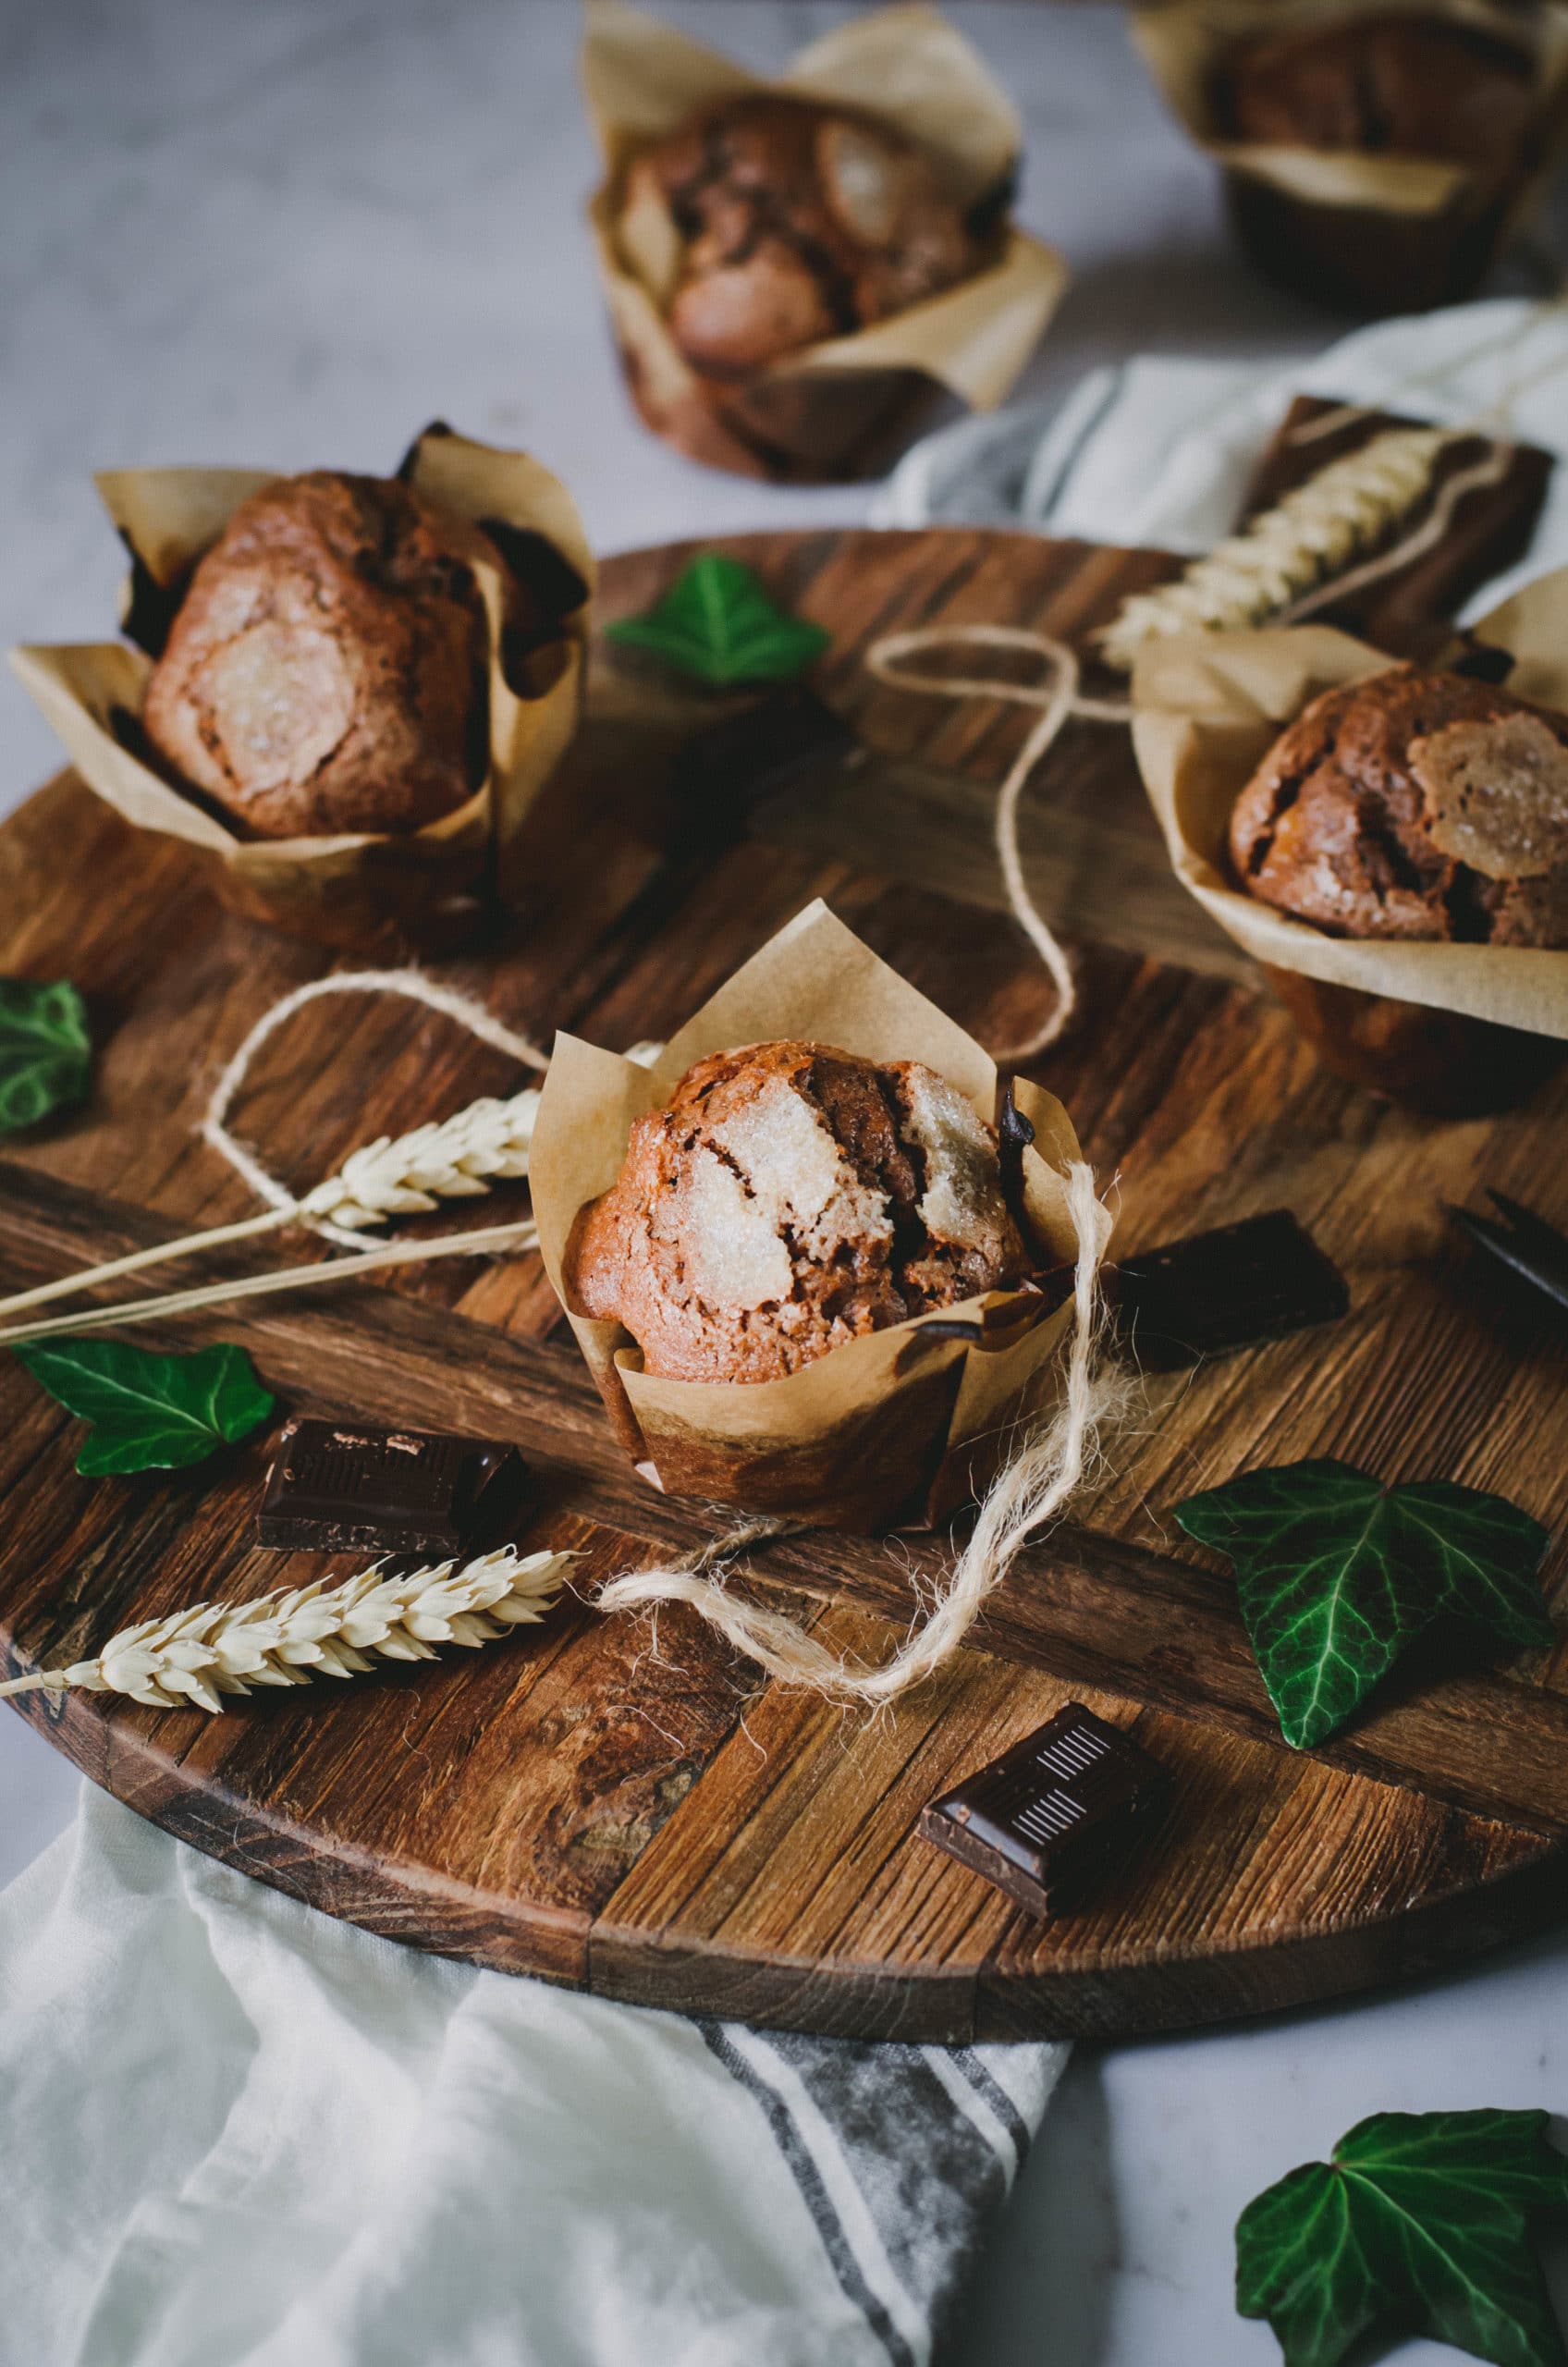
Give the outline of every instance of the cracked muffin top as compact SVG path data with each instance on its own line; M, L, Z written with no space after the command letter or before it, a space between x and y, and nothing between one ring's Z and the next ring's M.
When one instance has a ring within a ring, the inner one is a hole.
M1249 893L1335 935L1552 947L1568 944L1568 717L1471 676L1404 665L1320 694L1283 733L1237 800L1230 826L1230 854L1239 881Z
M487 617L470 559L480 540L398 482L324 471L270 483L238 506L221 537L198 563L146 692L141 723L153 748L175 772L220 805L252 837L413 831L462 805L483 779L488 758Z
M996 1137L959 1090L921 1062L877 1064L828 1046L780 1040L707 1057L685 1073L667 1105L635 1122L619 1182L580 1213L568 1246L564 1279L578 1312L620 1322L639 1343L648 1373L681 1380L760 1381L787 1376L851 1339L1020 1282L1029 1267L1023 1241L1003 1197Z
M624 184L618 234L625 257L667 313L671 333L692 367L715 376L741 376L811 344L864 327L932 297L979 269L988 251L942 186L935 165L900 133L866 116L767 94L727 101L634 159Z
M1286 30L1255 40L1231 55L1221 71L1218 94L1221 128L1228 137L1251 142L1432 158L1484 168L1509 166L1536 104L1534 68L1525 49L1476 26L1436 16L1388 13Z

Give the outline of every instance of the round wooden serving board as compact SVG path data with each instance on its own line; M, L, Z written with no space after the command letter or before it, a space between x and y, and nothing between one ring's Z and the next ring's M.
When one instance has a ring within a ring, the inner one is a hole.
M1152 2030L1383 1983L1541 1924L1563 1907L1568 1751L1562 1654L1503 1670L1406 1670L1361 1721L1310 1756L1281 1747L1222 1569L1180 1540L1172 1503L1245 1467L1314 1454L1500 1489L1568 1535L1568 1355L1553 1320L1474 1272L1439 1214L1488 1182L1568 1220L1562 1083L1520 1113L1460 1125L1393 1114L1327 1076L1165 871L1121 730L1078 725L1058 747L1029 826L1039 893L1078 936L1084 1024L1041 1065L1105 1178L1118 1173L1126 1251L1280 1205L1292 1208L1350 1278L1350 1317L1171 1381L1073 1526L1016 1568L968 1651L939 1680L870 1723L769 1688L689 1616L604 1621L570 1600L542 1627L441 1664L258 1698L223 1717L153 1712L88 1693L15 1705L97 1782L188 1842L325 1910L414 1944L649 2004L827 2031L925 2040ZM779 598L833 631L820 686L873 742L971 779L802 791L753 824L693 831L670 755L710 706L645 665L600 651L589 726L537 817L537 900L507 938L438 968L543 1043L557 1024L614 1047L665 1034L815 893L985 1041L1007 1041L1038 1016L1047 988L1005 919L986 838L989 793L1020 731L1016 710L944 705L870 686L858 658L876 633L932 619L1027 622L1075 635L1167 566L1158 556L949 531L754 537L735 544ZM0 1166L6 1286L249 1211L247 1196L192 1132L216 1064L276 996L326 967L325 956L226 914L184 847L131 830L64 776L0 830L0 971L80 982L102 1048L91 1105ZM589 1580L712 1534L703 1508L662 1499L625 1466L533 1257L268 1301L144 1341L242 1340L284 1406L514 1437L533 1470L521 1541L574 1546ZM0 1643L11 1672L75 1660L132 1619L353 1566L258 1552L248 1535L273 1430L190 1474L89 1482L72 1469L80 1430L11 1359L0 1359ZM921 1806L1075 1697L1132 1729L1175 1779L1164 1822L1075 1916L1041 1925L915 1834ZM431 1013L360 1000L309 1007L270 1049L239 1121L292 1183L313 1182L356 1144L517 1084L508 1063ZM759 1567L846 1647L885 1649L942 1549L814 1534L774 1548ZM603 614L644 608L690 554L672 548L618 558L604 570Z

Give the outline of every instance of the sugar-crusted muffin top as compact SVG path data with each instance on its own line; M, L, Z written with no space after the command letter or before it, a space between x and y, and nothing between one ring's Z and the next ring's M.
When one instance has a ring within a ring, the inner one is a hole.
M480 540L398 482L320 470L267 484L241 503L195 570L147 689L141 722L154 749L177 773L227 809L251 836L412 831L459 807L477 788L487 756L487 626L482 595L470 562Z
M1254 896L1337 935L1545 946L1568 945L1568 717L1522 700L1500 686L1451 671L1401 666L1322 693L1284 731L1236 802L1230 826L1230 852L1239 881Z
M961 1092L921 1062L878 1064L828 1046L781 1040L711 1056L686 1072L666 1106L636 1122L619 1182L581 1213L567 1251L567 1291L580 1313L619 1320L639 1343L648 1372L680 1380L758 1381L788 1375L848 1340L1023 1280L1028 1262L1022 1235L1003 1196L995 1136Z

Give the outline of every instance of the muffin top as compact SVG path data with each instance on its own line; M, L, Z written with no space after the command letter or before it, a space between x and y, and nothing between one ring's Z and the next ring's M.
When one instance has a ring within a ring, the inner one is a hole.
M1514 697L1505 689L1464 675L1403 665L1322 693L1284 731L1237 800L1231 821L1230 852L1239 881L1251 894L1338 936L1568 945L1568 717Z
M801 100L759 94L723 103L635 159L625 180L619 233L626 258L668 312L671 334L692 367L716 376L741 376L815 342L863 327L936 295L978 268L986 254L929 160L898 132L869 117Z
M1231 55L1221 71L1219 99L1222 128L1230 137L1250 142L1417 156L1482 166L1507 163L1534 104L1534 73L1524 51L1473 26L1436 16L1390 13L1285 31L1252 41Z
M635 1123L619 1182L580 1214L568 1246L565 1283L577 1312L621 1322L641 1346L647 1372L681 1380L761 1381L786 1376L851 1339L1021 1281L1029 1266L1023 1237L1002 1195L996 1138L958 1088L918 1061L880 1065L828 1046L786 1039L710 1056L685 1073L668 1104Z
M273 482L239 505L220 538L199 561L147 689L141 722L153 747L177 773L216 802L252 837L412 831L463 804L484 776L487 733L487 620L470 559L484 542L398 482L324 471Z

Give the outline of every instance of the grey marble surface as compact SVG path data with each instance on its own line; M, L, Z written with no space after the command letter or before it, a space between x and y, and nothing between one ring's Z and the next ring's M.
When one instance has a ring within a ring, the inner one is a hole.
M865 490L782 492L699 472L642 434L621 396L591 274L581 205L594 166L573 85L572 0L3 0L0 28L0 639L100 638L112 614L120 558L89 481L92 467L195 460L385 468L430 417L533 449L571 484L600 550L718 529L859 520ZM1419 1992L1175 2042L1078 2054L974 2302L961 2367L1259 2367L1278 2354L1268 2332L1231 2314L1230 2227L1245 2199L1370 2110L1486 2103L1557 2106L1566 2096L1557 2029L1565 1950L1546 1944ZM1022 392L1061 392L1092 362L1145 349L1281 357L1316 349L1342 325L1258 285L1228 247L1209 172L1160 115L1113 9L956 0L950 11L1002 73L1030 128L1023 217L1068 253L1075 283ZM76 1779L17 1718L0 1713L0 1878L18 1869L69 1820ZM666 14L766 67L846 12L808 0L668 0ZM57 763L53 739L8 677L0 682L0 811ZM1408 2367L1453 2355L1410 2344L1395 2354Z

